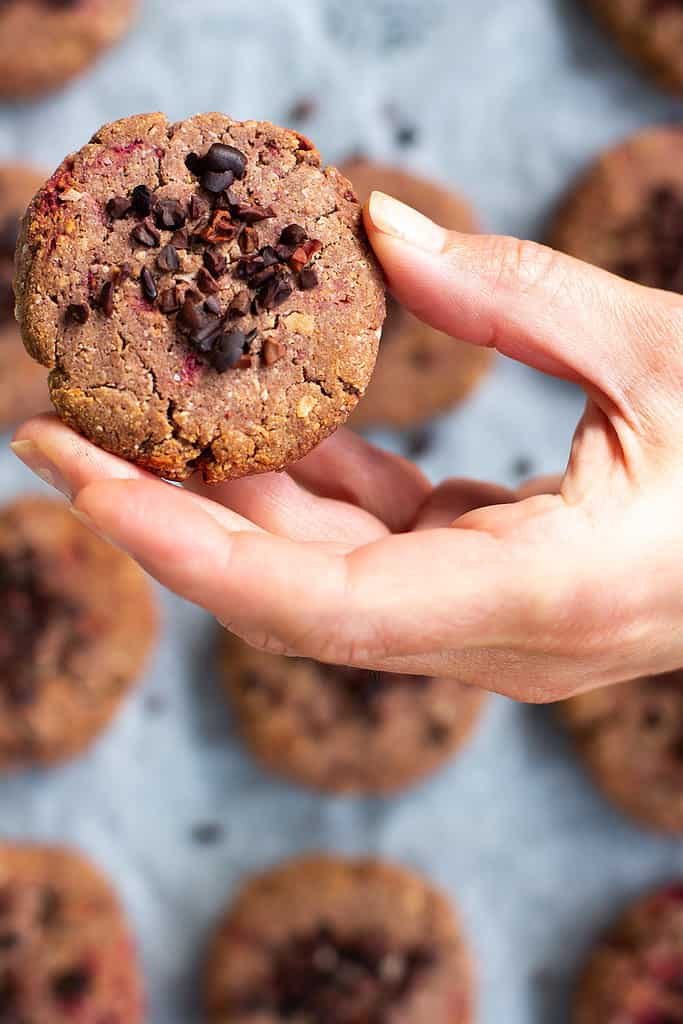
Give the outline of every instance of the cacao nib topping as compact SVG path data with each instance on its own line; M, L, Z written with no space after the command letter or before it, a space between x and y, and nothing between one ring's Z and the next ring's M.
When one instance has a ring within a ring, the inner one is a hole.
M247 343L247 336L241 331L236 329L221 336L213 352L213 364L218 373L223 373L238 366L245 352Z
M154 279L150 271L147 267L144 267L141 272L140 277L140 282L143 294L146 299L151 302L155 301L158 295L157 287Z
M311 268L305 268L300 272L299 279L299 285L300 289L305 291L314 289L318 286L319 280L316 271Z
M168 244L161 249L156 261L158 269L162 271L171 273L179 270L180 266L180 262L176 248L172 245Z
M114 308L114 284L113 279L105 282L100 291L97 303L102 312L105 317L110 318L113 316Z
M186 160L187 167L196 177L208 173L224 174L228 173L232 175L232 180L241 179L245 176L247 165L247 159L244 153L232 146L218 143L214 143L202 158L194 153L189 154Z
M179 296L178 287L174 287L163 290L160 296L159 303L159 307L162 313L166 315L170 315L178 311L179 307Z
M304 228L297 224L291 224L283 230L280 236L280 244L294 248L302 244L307 240L307 233Z
M145 185L138 185L133 189L132 196L132 204L134 211L139 217L144 218L148 217L152 210L152 191Z
M196 277L197 286L202 293L207 294L213 294L219 290L219 285L205 267L201 267L198 271Z
M148 219L135 226L131 233L132 239L144 247L149 248L155 248L160 244L161 238L160 232Z
M66 309L67 319L77 324L82 325L86 323L89 318L90 312L89 305L82 303L72 303Z
M171 244L178 249L187 250L190 245L190 238L188 228L182 228L174 233L171 239Z
M93 980L91 971L86 966L78 966L55 975L51 982L51 987L54 997L60 1002L72 1007L76 1006L82 1002L92 988Z
M209 272L214 278L218 278L226 272L228 264L226 258L213 250L209 249L203 255L203 259L204 265Z
M107 204L107 211L112 220L122 219L132 212L133 206L131 199L123 196L118 196L110 199Z
M283 946L273 951L271 971L258 988L228 998L226 1012L237 1014L262 1014L285 1020L304 1020L309 1024L386 1024L394 1019L398 1007L412 994L438 962L436 951L426 944L405 948L395 945L380 931L368 931L345 936L324 925L310 933L293 937Z
M159 229L166 230L174 230L184 227L186 220L186 213L179 201L171 199L165 199L157 202L154 213L156 223Z
M241 220L250 225L274 218L277 214L272 206L264 207L254 204L241 202L232 208L232 213L237 219Z
M11 321L14 317L14 294L13 287L14 265L14 256L19 234L19 217L7 216L0 224L0 323Z
M239 245L242 252L248 254L255 252L259 246L259 238L257 229L251 226L246 226L241 233L239 237Z
M200 179L203 188L209 192L218 195L230 186L234 180L234 176L231 171L217 172L219 171L205 170Z
M210 295L204 303L204 310L214 316L219 316L221 312L221 307L220 302L216 296Z
M683 193L674 185L663 185L650 191L639 215L622 230L620 237L620 257L611 268L617 274L645 285L683 294Z
M42 639L48 630L54 627L62 629L64 634L57 660L60 668L68 657L73 643L78 643L78 608L49 588L38 557L30 547L23 547L8 554L0 554L0 606L2 610L0 621L0 691L16 708L30 703L37 697L39 683L35 668L36 655Z

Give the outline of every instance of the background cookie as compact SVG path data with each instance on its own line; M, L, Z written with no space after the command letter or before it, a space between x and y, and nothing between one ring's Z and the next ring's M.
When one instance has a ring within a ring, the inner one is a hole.
M424 1024L469 1024L472 1020L471 981L467 955L450 908L444 897L408 871L376 861L312 857L294 862L257 877L247 884L226 916L213 943L206 976L206 998L209 1024L276 1024L281 1021L305 1020L309 1024L331 1024L337 1022Z
M359 426L384 424L399 427L414 424L447 409L467 396L490 367L495 354L490 350L457 341L427 326L390 298L376 367L368 391L354 414L353 425ZM359 159L345 164L341 170L352 182L362 202L366 201L373 189L383 191L416 208L446 227L467 232L477 232L478 227L470 207L456 194L405 171Z
M662 676L642 678L628 683L604 688L572 698L559 706L561 715L576 742L577 749L601 790L619 806L644 823L668 832L683 832L683 670Z
M318 152L304 137L264 122L235 122L220 114L201 115L172 126L161 113L130 118L104 127L82 151L66 160L34 201L26 220L18 261L18 308L26 345L33 356L52 368L50 394L61 417L97 444L171 479L184 479L200 467L208 481L279 469L304 455L348 417L364 391L373 368L385 306L381 276L365 240L358 204L348 182L333 168L322 169Z
M477 722L486 696L481 690L446 679L396 675L324 665L311 660L281 657L262 653L225 633L222 648L222 679L240 730L253 752L271 771L308 786L338 793L389 793L405 788L437 769L464 743Z
M15 98L29 97L57 88L86 68L107 48L117 41L130 26L137 10L137 0L3 0L0 4L0 97Z
M12 284L14 276L14 256L21 218L35 193L45 180L35 169L20 164L0 164L0 428L17 422L21 419L49 408L46 371L29 358L25 351L14 316L14 296Z
M84 857L64 849L45 846L0 844L0 1019L11 1024L66 1024L77 1021L105 1024L142 1024L144 1017L144 997L135 949L121 908L108 882Z
M552 237L554 247L644 285L683 293L683 128L669 126L642 131L603 153L575 187L558 214Z
M629 55L639 61L661 84L677 93L683 92L683 49L680 42L683 34L683 5L680 0L588 0L589 5L599 19L615 36Z
M29 498L0 509L0 766L0 770L62 760L82 750L101 732L140 673L155 637L156 616L149 584L134 562L81 526L62 503Z
M597 946L590 959L581 982L576 1003L574 1024L679 1024L683 1019L683 883L675 883L646 896L629 908Z

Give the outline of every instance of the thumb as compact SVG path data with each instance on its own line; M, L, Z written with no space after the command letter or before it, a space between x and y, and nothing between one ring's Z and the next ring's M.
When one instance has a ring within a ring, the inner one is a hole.
M463 234L444 229L411 208L382 193L373 192L364 212L368 235L397 299L434 327L473 344L492 347L539 370L585 385L609 416L616 410L632 426L647 423L651 429L653 389L679 396L683 378L683 304L678 296L643 288L533 242L497 236ZM672 410L671 399L660 404Z

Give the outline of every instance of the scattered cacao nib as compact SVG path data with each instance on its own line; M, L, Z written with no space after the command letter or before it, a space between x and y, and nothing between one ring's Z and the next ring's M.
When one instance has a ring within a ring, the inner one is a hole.
M532 458L526 455L521 455L514 460L512 466L512 473L518 478L528 478L534 473L534 463Z
M166 315L170 315L178 311L179 307L179 297L178 288L174 286L161 292L159 300L159 307L162 313Z
M269 338L264 343L262 351L262 357L266 366L272 366L283 358L286 350L284 345L280 342L274 339Z
M218 174L230 173L233 179L241 179L246 175L247 159L244 153L232 146L215 142L203 157L191 152L186 159L186 165L194 176L200 176L208 172Z
M155 301L158 295L158 291L156 283L150 271L147 267L143 267L140 274L140 282L142 291L144 296L148 301L153 302Z
M301 226L297 224L292 224L284 228L281 233L279 241L281 244L295 248L301 245L307 240L308 236L306 230Z
M171 243L176 249L187 250L190 244L189 232L187 228L182 228L174 233L171 239Z
M152 191L145 185L138 185L133 189L132 196L132 205L135 213L141 218L145 218L150 215L152 208Z
M227 269L228 263L226 258L214 250L208 249L203 255L203 261L206 268L213 277L217 278L223 275Z
M97 303L101 311L105 317L110 318L113 316L114 308L114 282L110 280L103 284L98 297Z
M275 274L260 290L257 297L258 304L261 309L268 310L276 308L283 304L291 295L294 290L293 278L287 273L283 271L277 271Z
M245 226L239 237L239 247L243 253L248 254L255 252L258 248L259 244L259 237L256 228L249 226Z
M319 282L318 276L315 270L306 266L299 274L299 285L300 289L305 291L314 289L318 286Z
M78 966L55 975L51 982L51 987L54 997L60 1002L72 1006L79 1005L92 988L93 980L91 971L86 966Z
M190 298L186 297L180 312L179 319L182 325L190 331L200 330L202 324L201 316L196 304Z
M82 325L86 323L90 314L90 310L88 305L84 303L72 303L67 306L66 315L68 320L74 323Z
M163 230L174 230L184 227L186 220L186 213L179 201L171 199L166 199L158 202L155 207L154 214L155 220L158 227Z
M180 262L176 248L172 245L168 244L161 249L156 261L158 269L162 271L171 273L179 270L180 266Z
M314 116L318 110L319 104L318 100L312 97L303 97L294 103L290 109L288 115L288 120L298 122L302 122L308 120Z
M131 233L132 239L147 248L155 248L160 244L161 238L160 232L149 220L145 220L134 227Z
M248 291L245 289L238 292L233 298L228 308L228 313L237 317L245 316L249 312L251 305L251 298Z
M431 451L434 446L436 438L434 428L429 425L415 427L406 434L405 445L406 453L409 457L416 458L427 455Z
M212 359L213 365L218 373L223 373L230 369L236 368L240 362L244 352L247 341L246 336L242 331L236 329L222 335L214 349Z
M199 233L199 237L203 240L212 244L221 242L232 241L237 235L239 231L239 226L234 224L229 211L217 210L210 223Z
M418 131L416 125L405 123L398 126L395 131L394 137L398 146L405 148L415 145L418 138Z
M234 176L231 171L226 171L220 172L216 171L206 170L202 175L200 181L203 188L209 192L215 194L219 194L229 187L234 182Z
M250 225L274 218L276 213L272 206L264 207L243 202L239 202L233 209L233 215L237 218L244 221Z
M207 294L215 294L219 289L219 285L205 267L201 267L198 271L196 277L197 286L202 293Z
M221 314L221 307L220 302L216 296L210 295L204 303L204 310L211 315L218 316Z
M210 212L210 207L207 201L197 194L195 194L190 198L189 210L191 219L194 221L202 220L208 216Z
M110 199L107 204L107 211L112 220L117 220L126 217L132 210L133 206L132 202L129 198L122 196L118 196Z
M224 831L223 826L215 822L205 822L194 826L191 831L191 837L194 842L200 845L212 845L222 840L224 836Z

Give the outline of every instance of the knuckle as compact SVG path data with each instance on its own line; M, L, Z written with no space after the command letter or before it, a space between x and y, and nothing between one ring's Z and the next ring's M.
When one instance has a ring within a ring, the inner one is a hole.
M521 291L525 293L541 290L545 293L555 294L564 290L567 279L567 260L561 254L550 248L531 241L508 237L502 237L494 241L491 256L495 277L494 284L496 291Z

